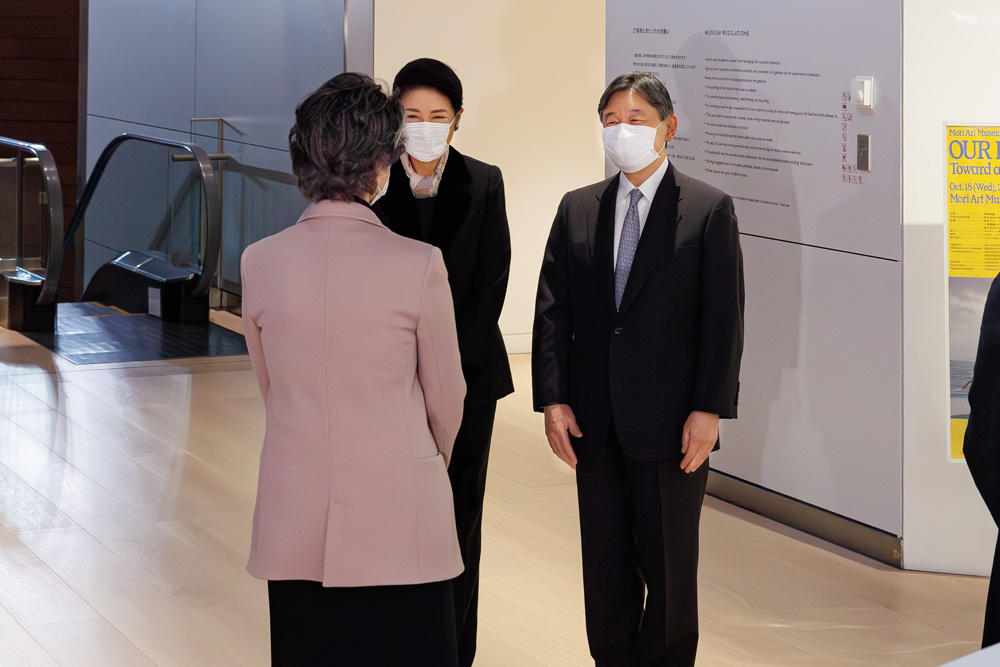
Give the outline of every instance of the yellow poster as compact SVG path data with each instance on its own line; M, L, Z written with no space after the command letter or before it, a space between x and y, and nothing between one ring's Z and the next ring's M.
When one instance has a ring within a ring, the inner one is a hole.
M968 126L947 126L947 206L949 249L949 277L994 278L1000 271L1000 127Z
M950 460L961 460L963 441L969 416L968 390L971 383L983 310L992 279L1000 272L1000 126L946 126L946 187L949 261L950 361L951 433L948 452Z

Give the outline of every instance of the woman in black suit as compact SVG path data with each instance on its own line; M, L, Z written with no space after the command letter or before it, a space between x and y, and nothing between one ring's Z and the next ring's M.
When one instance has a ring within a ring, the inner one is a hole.
M510 262L510 240L500 168L463 155L449 145L462 117L462 84L453 70L441 61L424 58L406 64L395 77L393 86L406 112L406 151L392 167L388 190L375 208L387 227L405 236L430 243L441 249L448 273L455 309L461 359L467 385L464 418L456 440L448 472L452 483L458 534L465 570L454 582L460 665L471 665L475 654L483 504L488 458L497 400L514 391L507 355L498 324L506 293Z
M986 301L972 383L969 390L970 415L964 440L964 456L976 485L996 523L1000 526L1000 274L993 281ZM1000 541L997 541L987 599L982 648L1000 643Z

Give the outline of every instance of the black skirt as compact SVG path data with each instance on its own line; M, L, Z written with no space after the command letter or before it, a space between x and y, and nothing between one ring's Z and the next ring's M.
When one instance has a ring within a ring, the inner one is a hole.
M272 666L277 667L322 666L366 667L458 667L454 605L450 581L398 586L350 587L323 587L320 582L296 580L268 581L270 616Z

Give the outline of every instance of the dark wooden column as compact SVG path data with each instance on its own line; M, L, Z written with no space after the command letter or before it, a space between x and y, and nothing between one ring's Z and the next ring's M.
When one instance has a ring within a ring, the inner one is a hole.
M86 0L50 0L38 1L0 0L0 135L47 145L57 162L63 191L64 225L69 223L77 196L81 107L80 60L81 8L86 8ZM60 288L60 300L72 300L75 290L75 258L72 250L66 257Z

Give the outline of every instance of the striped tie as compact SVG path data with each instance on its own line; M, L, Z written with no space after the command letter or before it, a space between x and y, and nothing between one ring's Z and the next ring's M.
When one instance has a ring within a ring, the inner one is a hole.
M626 285L640 237L640 229L638 207L638 203L643 194L637 187L630 192L630 203L625 218L620 238L617 259L615 269L615 296L616 308L620 309Z

